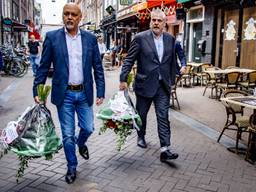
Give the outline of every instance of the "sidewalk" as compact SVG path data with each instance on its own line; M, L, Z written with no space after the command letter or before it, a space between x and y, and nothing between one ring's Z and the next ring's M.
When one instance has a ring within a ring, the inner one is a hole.
M37 192L41 191L58 192L64 191L85 192L97 192L101 191L108 192L198 192L208 192L212 191L219 192L254 192L256 188L256 167L248 163L241 157L226 150L227 148L194 129L195 124L190 124L178 118L178 114L187 115L189 110L195 120L197 115L201 118L202 114L197 111L198 109L191 106L194 96L189 93L189 89L179 90L177 94L186 96L186 100L180 96L181 112L171 111L170 117L172 128L172 150L180 154L178 159L169 164L159 162L159 141L156 126L156 120L153 107L152 107L148 116L148 125L146 139L148 143L148 149L141 149L136 146L136 141L137 137L135 132L130 136L123 151L119 152L116 151L115 134L109 131L102 135L98 135L99 129L101 122L95 118L95 131L88 141L88 145L90 153L90 159L86 161L80 157L77 152L79 162L77 179L74 184L70 185L66 184L64 177L66 173L66 162L63 151L55 155L52 161L46 161L42 158L33 160L29 163L29 167L25 173L24 177L17 185L15 176L18 165L17 157L12 153L5 155L0 161L0 190L9 192L20 191ZM8 121L12 120L29 105L33 104L31 89L33 78L31 74L27 74L24 78L20 79L19 85L8 100L4 104L5 114L0 113L1 130ZM112 96L112 94L118 90L118 84L119 70L106 71L106 100ZM199 120L203 123L210 121L212 122L209 127L216 126L221 123L215 120L220 114L216 108L209 114L215 116L210 118L206 117ZM59 126L55 107L48 103L48 106L52 112L56 128L59 134ZM95 106L95 113L100 109ZM201 103L202 106L207 103Z

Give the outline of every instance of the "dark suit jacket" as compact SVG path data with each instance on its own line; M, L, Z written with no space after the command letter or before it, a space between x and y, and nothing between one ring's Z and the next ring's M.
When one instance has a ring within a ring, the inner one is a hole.
M181 45L179 41L176 40L175 43L176 60L176 73L178 75L180 75L180 68L184 66L186 66L186 57ZM177 61L179 59L181 65L180 67Z
M64 28L56 30L47 33L44 41L42 55L40 63L34 82L33 89L33 93L34 97L37 96L37 91L36 87L40 84L44 84L47 78L47 74L52 62L53 63L54 71L52 79L52 87L51 100L53 104L58 105L62 104L68 84L69 72L69 61L65 35ZM93 85L92 68L94 72L94 77L96 84L97 93L97 97L104 97L105 92L105 88L104 73L101 60L97 42L96 37L92 34L88 32L81 30L82 48L82 59L84 79L84 83L85 91L90 107L93 103Z
M158 89L159 83L159 74L160 72L166 90L170 92L171 88L175 81L176 66L175 49L175 39L169 34L164 32L163 34L164 52L162 62L159 61L153 37L152 30L148 30L137 34L134 38L132 42L129 50L124 62L120 76L120 82L127 82L127 77L135 61L137 60L137 73L135 79L134 90L136 94L146 97L153 97Z

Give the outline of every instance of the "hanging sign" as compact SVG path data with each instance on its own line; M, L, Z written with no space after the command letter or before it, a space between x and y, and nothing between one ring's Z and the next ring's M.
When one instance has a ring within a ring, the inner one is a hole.
M255 19L251 17L246 23L247 25L246 29L244 31L244 40L256 40L256 28L255 26L256 20L253 20Z
M133 0L120 0L120 5L129 5L133 4Z
M225 40L235 40L236 31L235 28L236 23L232 20L230 20L227 25L227 30L225 32Z

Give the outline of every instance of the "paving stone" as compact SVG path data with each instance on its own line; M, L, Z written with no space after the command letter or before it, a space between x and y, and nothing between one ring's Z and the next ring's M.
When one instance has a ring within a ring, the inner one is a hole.
M15 175L19 162L15 154L11 152L3 157L0 161L0 182L1 192L34 191L49 191L60 192L64 191L81 192L87 191L92 192L105 192L109 191L134 192L243 192L254 192L256 187L256 166L248 163L243 159L244 157L228 152L225 147L213 140L200 133L195 131L192 126L176 118L171 113L170 118L172 129L172 143L171 150L179 153L179 158L168 164L160 162L159 140L157 132L156 119L154 112L154 107L152 106L149 112L148 125L146 139L148 143L148 149L142 149L136 146L137 135L135 131L130 136L124 148L121 152L117 152L115 140L116 136L111 130L100 136L97 134L101 125L101 121L95 118L95 132L89 139L87 143L90 151L90 159L86 161L77 153L78 163L79 161L77 179L75 183L71 185L66 184L65 180L65 176L67 169L67 164L63 150L56 154L50 162L42 158L33 160L29 162L29 166L19 184L15 183L16 179ZM19 88L11 101L6 104L10 109L15 109L3 116L0 116L0 122L6 123L19 115L30 102L31 98L26 97L25 93L31 92L32 80L33 76L20 79L22 89ZM106 100L111 97L113 93L119 87L112 82L118 82L118 71L108 72L107 81L108 88L106 95ZM48 104L49 107L52 112L55 124L58 125L56 129L59 135L60 133L56 110L55 106ZM189 102L184 99L181 103L185 112L191 107ZM197 99L204 100L205 98L201 96L202 89L196 87L189 91L193 93L195 88L200 94ZM19 110L15 108L20 101L22 101ZM201 118L201 114L196 112L197 108L192 110ZM95 106L95 113L100 107ZM219 105L219 102L215 101L215 105ZM186 93L186 89L181 90ZM215 108L215 112L220 110ZM197 110L201 109L200 105Z

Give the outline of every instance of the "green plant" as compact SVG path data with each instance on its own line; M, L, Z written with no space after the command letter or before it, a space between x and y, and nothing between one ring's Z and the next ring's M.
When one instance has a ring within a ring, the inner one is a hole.
M105 120L104 122L103 120L103 125L100 129L99 135L100 133L100 135L105 132L106 132L107 129L113 129L115 133L117 136L117 150L120 151L121 151L122 147L125 143L127 139L128 136L131 135L133 126L133 124L131 120L129 121L121 121Z
M51 86L47 85L39 84L37 88L38 94L38 95L40 102L45 103L48 96L50 92L51 88Z

